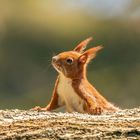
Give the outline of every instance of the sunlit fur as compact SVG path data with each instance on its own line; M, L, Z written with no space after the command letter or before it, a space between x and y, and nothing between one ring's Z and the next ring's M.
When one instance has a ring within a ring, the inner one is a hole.
M86 68L88 63L93 59L94 59L98 51L102 49L101 45L96 47L91 48L84 52L84 50L89 42L91 41L91 38L88 38L75 47L73 51L71 51L63 52L59 54L52 58L52 64L59 74L55 84L52 97L50 102L47 107L43 108L36 108L39 110L45 110L50 111L62 106L66 106L66 110L69 112L73 112L86 113L99 115L103 112L110 111L115 111L119 110L119 109L106 100L94 87L87 79L86 72Z

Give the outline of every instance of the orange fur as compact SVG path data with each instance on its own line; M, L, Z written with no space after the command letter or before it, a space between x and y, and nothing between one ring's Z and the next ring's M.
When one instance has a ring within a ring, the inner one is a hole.
M43 108L37 107L34 109L39 110L45 110L50 111L65 105L68 112L73 112L75 111L80 113L99 114L106 111L116 111L119 109L113 105L109 102L88 82L86 74L86 68L89 61L95 57L98 51L102 49L102 47L100 46L94 47L84 52L83 52L85 48L89 42L92 38L91 37L83 41L78 45L76 47L73 51L63 52L52 58L52 64L57 71L58 71L59 75L55 85L52 98L50 102L47 107Z

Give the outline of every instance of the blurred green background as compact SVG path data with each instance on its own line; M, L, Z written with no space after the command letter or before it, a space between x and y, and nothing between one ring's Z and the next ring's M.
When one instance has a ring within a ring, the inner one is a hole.
M90 36L93 36L94 40L90 43L89 47L90 47L102 44L104 48L89 66L88 69L88 78L102 94L104 96L110 101L122 108L130 108L140 106L140 1L136 0L109 0L105 1L97 0L60 0L25 0L21 1L17 0L1 0L0 3L0 109L10 108L29 109L37 105L44 107L49 102L54 85L57 73L51 65L51 57L56 54L65 51L71 50L81 41Z

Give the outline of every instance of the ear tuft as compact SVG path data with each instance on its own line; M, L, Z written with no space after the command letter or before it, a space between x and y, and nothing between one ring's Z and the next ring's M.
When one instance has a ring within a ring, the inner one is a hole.
M93 47L93 48L96 52L104 48L102 47L104 46L100 45L96 47Z
M86 51L85 53L88 55L89 61L94 58L96 57L97 52L101 50L103 47L104 46L96 46L98 47L94 47Z
M94 47L90 49L89 49L83 53L80 57L81 59L85 58L87 59L83 59L87 61L85 62L88 63L91 59L95 58L96 55L98 51L102 49L104 47L100 46L96 46L98 47Z
M87 44L94 38L90 37L86 39L77 45L74 49L74 51L81 53L83 52L87 45Z

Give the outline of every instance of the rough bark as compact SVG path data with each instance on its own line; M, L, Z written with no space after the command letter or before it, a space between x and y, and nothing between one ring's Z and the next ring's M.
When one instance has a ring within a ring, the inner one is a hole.
M0 139L113 139L123 139L127 138L128 139L140 139L140 108L134 108L136 109L123 110L116 113L108 113L98 116L83 114L75 113L69 114L71 113L56 113L44 112L17 110L18 109L12 110L0 110Z

